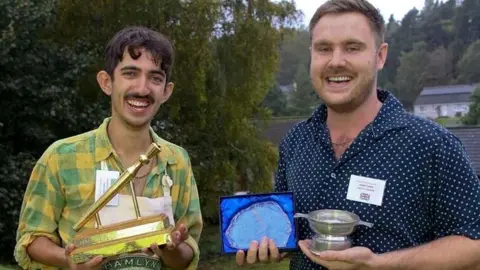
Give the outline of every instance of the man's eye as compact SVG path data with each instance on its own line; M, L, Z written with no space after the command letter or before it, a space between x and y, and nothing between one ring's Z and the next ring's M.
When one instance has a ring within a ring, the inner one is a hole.
M352 52L358 51L359 49L359 47L357 46L349 46L348 48L347 46L347 51Z
M162 83L163 81L163 79L159 77L153 77L152 80L156 83Z
M327 47L317 47L316 51L317 50L319 52L328 52L330 49Z

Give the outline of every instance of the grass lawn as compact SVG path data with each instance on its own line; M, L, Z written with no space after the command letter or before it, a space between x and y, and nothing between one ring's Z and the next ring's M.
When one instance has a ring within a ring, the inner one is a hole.
M14 266L12 266L0 265L0 270L16 270L21 268Z
M201 252L201 256L199 265L198 270L203 270L243 269L284 270L289 270L289 264L288 260L285 260L280 263L260 264L250 265L245 264L245 265L241 267L236 265L235 260L235 255L220 255L221 250L220 245L219 231L218 226L205 226L199 243Z
M436 122L441 125L446 127L450 127L461 126L462 124L462 118L458 117L440 117L434 120Z
M241 267L236 265L234 257L231 258L217 257L215 258L210 258L209 260L205 260L201 261L199 265L198 270L214 270L245 269L252 269L275 270L288 270L289 266L288 261L283 261L280 263L261 264L249 265L245 265Z

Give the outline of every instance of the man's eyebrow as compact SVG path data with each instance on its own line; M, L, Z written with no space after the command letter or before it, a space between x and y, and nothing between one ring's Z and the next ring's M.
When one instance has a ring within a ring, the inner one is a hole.
M365 43L357 39L353 38L350 38L342 42L343 45L353 45L351 44L365 45ZM331 42L327 40L321 39L316 41L312 44L315 46L328 46L334 44Z
M333 43L326 40L322 39L316 41L315 41L314 41L313 45L315 46L324 45L330 45Z
M155 74L157 74L162 76L165 77L166 75L164 71L162 70L152 70L148 73Z
M126 66L119 69L122 71L130 70L137 71L141 71L141 69L135 66ZM157 74L162 76L165 77L166 75L164 71L162 70L152 70L148 72L152 74Z
M351 39L348 39L343 43L347 45L356 44L361 45L365 45L365 42L363 42L359 40L354 38L349 38Z
M132 70L139 71L141 70L137 67L133 66L126 66L121 68L122 71L127 70Z

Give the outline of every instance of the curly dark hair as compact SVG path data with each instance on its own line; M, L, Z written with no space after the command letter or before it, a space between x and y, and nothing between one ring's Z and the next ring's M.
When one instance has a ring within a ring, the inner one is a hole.
M162 34L156 31L140 26L131 26L123 29L116 33L114 37L110 40L105 49L104 54L104 70L113 78L114 69L120 61L122 61L125 50L126 48L132 59L138 59L141 55L138 49L143 48L152 54L154 63L157 63L161 61L160 69L165 73L167 83L170 78L174 60L174 50L171 41Z

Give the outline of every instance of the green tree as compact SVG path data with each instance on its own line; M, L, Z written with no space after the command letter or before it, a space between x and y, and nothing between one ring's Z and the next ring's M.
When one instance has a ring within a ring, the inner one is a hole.
M462 119L464 124L469 125L480 125L480 87L477 87L474 92L472 96L471 101L472 102L469 109L469 113Z
M463 55L459 61L457 65L458 76L457 81L459 83L478 83L480 80L480 71L478 68L478 64L480 60L480 40L477 40L468 47Z
M394 33L400 28L400 24L397 22L392 14L389 18L387 23L385 27L385 38L388 39L393 36Z
M310 51L309 49L311 41L310 40L310 36L308 29L302 28L297 29L289 33L281 43L279 50L279 54L280 60L278 68L278 72L276 74L276 80L279 85L289 85L293 83L297 69L299 65L309 66L310 60Z
M302 116L306 116L310 115L318 104L319 100L318 96L312 85L309 73L306 67L300 64L295 75L295 89L292 94L291 101L291 106L290 110L293 115Z
M271 110L273 116L284 116L288 114L287 105L287 96L283 93L278 85L275 85L275 86L271 88L269 92L267 94L263 102L263 106Z
M480 1L476 0L464 0L461 6L455 9L455 13L453 19L455 31L455 36L460 39L466 44L470 44L476 40L480 38Z
M413 104L415 100L420 93L424 84L425 74L425 63L429 63L429 55L426 49L427 45L425 42L419 42L414 44L413 50L407 53L403 53L399 60L400 64L395 82L396 90L395 94L405 107L410 110L413 109Z
M295 20L297 13L293 5L286 1L276 3L264 0L260 1L244 1L224 1L222 8L221 28L223 32L219 38L214 40L215 60L211 73L219 76L211 76L212 84L209 88L209 105L210 111L208 115L211 119L208 131L216 135L213 141L204 148L217 150L215 158L218 162L205 170L205 174L210 176L208 184L203 187L204 199L206 216L217 217L217 196L233 192L236 185L254 192L271 190L273 173L277 154L271 145L260 140L261 128L265 124L257 123L253 119L268 119L269 113L264 107L260 106L268 91L275 85L275 74L278 64L277 44L280 43L282 27ZM209 172L221 172L213 175Z
M55 1L32 1L6 0L0 2L0 10L7 11L0 18L0 54L0 106L2 110L0 117L0 185L0 213L0 241L2 242L0 260L5 261L12 261L12 251L15 244L15 233L18 223L18 216L25 188L35 161L50 143L59 138L69 136L81 132L95 124L102 111L96 104L86 105L86 101L77 91L76 85L78 77L85 73L91 59L88 54L81 54L76 50L84 44L73 42L71 47L63 46L45 38L45 33L48 32L54 21Z
M428 54L428 64L426 65L422 81L424 86L446 85L450 84L453 78L453 61L451 56L444 47L439 47L432 52Z
M386 64L385 63L385 68L380 71L378 75L378 81L379 87L386 89L390 88L392 84L390 80L394 80L395 73L394 64L396 60L392 58L391 54L395 55L395 50L398 49L394 43L395 42L394 35L400 27L399 21L398 23L392 14L389 18L386 24L385 29L385 39L389 46L390 47L388 56L388 60ZM393 48L393 53L391 52Z
M408 12L401 21L400 27L393 32L386 40L389 45L389 50L387 60L384 67L379 76L379 85L384 86L390 83L396 83L397 70L400 64L400 58L403 52L407 52L411 51L415 42L418 42L424 39L423 33L419 30L421 26L419 15L419 11L414 8ZM395 27L394 25L390 27Z
M452 69L453 77L453 81L454 83L457 77L458 79L459 72L457 67L458 63L462 56L464 51L465 51L466 45L464 41L460 39L457 38L452 41L448 46L448 52L450 56L451 54L453 64Z

